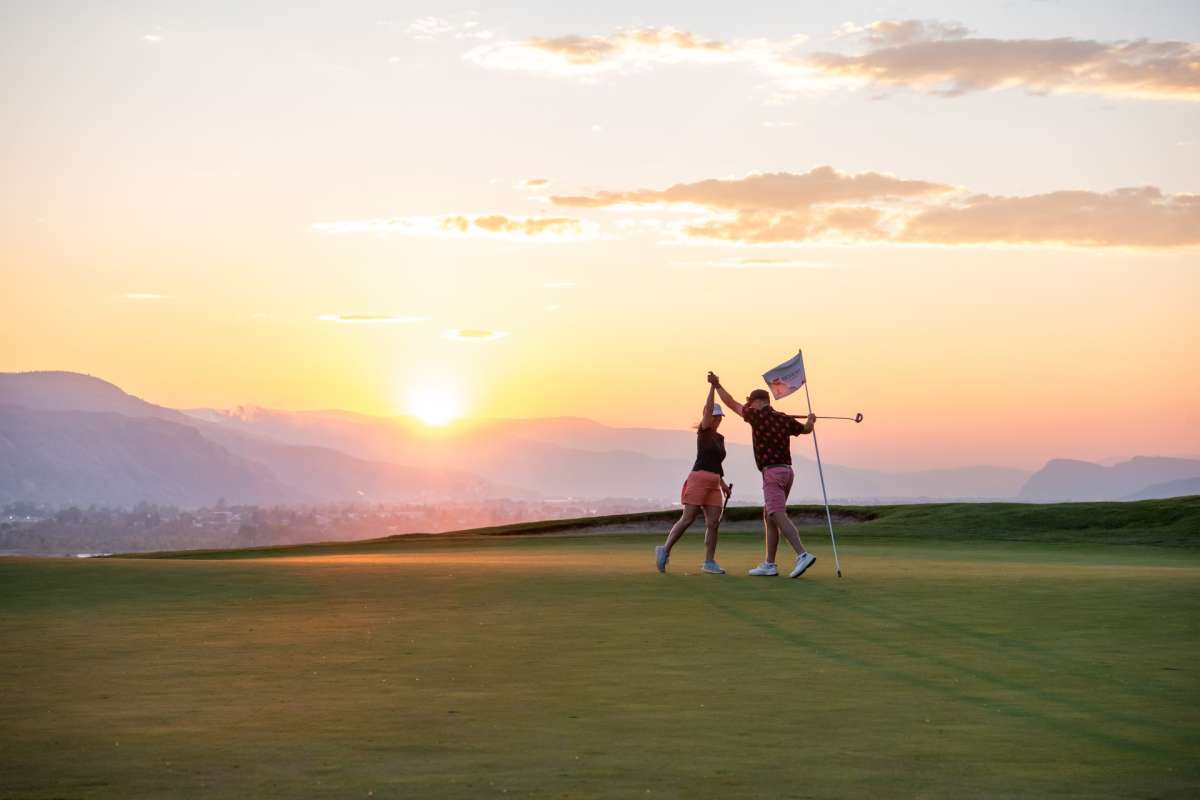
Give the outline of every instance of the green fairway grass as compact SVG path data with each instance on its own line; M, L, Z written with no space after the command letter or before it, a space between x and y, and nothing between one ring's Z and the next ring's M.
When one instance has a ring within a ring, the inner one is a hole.
M659 518L645 518L648 533L522 535L520 526L488 533L149 559L0 559L0 798L513 797L1196 797L1200 792L1200 545L1195 500L1049 506L922 506L844 511L840 542L845 579L835 579L826 535L816 526L802 529L819 562L804 579L748 578L744 572L761 559L761 534L727 533L717 553L727 576L699 575L701 525L684 537L665 576L653 570L653 549L666 531Z

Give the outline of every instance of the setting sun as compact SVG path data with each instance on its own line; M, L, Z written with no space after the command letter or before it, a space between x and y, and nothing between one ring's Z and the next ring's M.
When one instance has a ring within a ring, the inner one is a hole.
M429 426L444 426L464 416L464 407L457 391L446 383L423 383L411 387L407 392L406 412Z

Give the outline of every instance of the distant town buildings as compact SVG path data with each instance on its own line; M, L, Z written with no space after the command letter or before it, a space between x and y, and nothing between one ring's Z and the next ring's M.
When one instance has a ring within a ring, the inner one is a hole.
M228 505L219 500L213 507L191 510L142 503L132 508L80 507L56 508L26 502L12 503L0 508L0 554L66 555L187 549L215 549L371 538L417 533L436 533L533 521L660 510L675 505L670 500L655 498L616 498L598 499L554 498L534 500L500 499L437 503L377 504L343 504L300 507L264 507Z

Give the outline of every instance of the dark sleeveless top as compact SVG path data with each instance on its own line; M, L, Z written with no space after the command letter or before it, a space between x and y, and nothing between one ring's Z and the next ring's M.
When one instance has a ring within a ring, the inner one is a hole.
M724 436L711 429L702 429L697 432L697 457L693 467L693 471L707 471L723 476L723 468L722 464L726 456Z

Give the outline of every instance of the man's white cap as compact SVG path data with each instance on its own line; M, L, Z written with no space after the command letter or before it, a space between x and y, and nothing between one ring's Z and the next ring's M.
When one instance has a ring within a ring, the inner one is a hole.
M712 408L712 416L723 416L724 414L722 407L718 403L713 403Z

